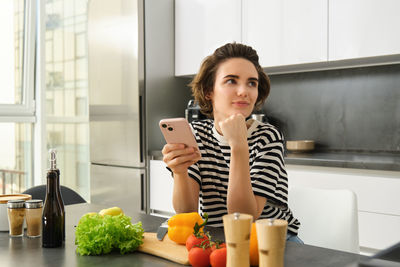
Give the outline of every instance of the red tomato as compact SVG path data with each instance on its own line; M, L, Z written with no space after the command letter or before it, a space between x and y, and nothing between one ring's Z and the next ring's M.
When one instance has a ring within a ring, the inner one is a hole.
M188 258L190 263L193 267L208 267L210 264L210 259L211 249L209 248L207 248L193 247L189 252Z
M226 266L227 256L227 251L226 247L222 247L224 248L217 249L212 252L210 256L210 262L212 267L224 267Z
M213 251L217 249L225 248L226 246L226 244L224 243L218 243L218 245L214 242L211 246L211 250Z
M203 241L206 241L202 244L205 245L209 245L209 239L207 235L202 235L202 237L200 238L197 237L193 234L187 238L186 243L186 247L189 252L195 245L201 245Z

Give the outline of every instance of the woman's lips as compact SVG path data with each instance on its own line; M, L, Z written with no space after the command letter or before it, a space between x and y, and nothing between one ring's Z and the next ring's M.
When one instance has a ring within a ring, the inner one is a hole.
M237 102L233 102L233 105L237 107L245 107L249 106L249 103L246 101L235 101Z

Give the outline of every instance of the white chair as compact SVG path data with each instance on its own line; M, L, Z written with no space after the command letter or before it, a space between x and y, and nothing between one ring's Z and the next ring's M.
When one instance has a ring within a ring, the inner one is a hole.
M355 253L359 253L358 211L356 194L349 190L332 190L303 187L292 187L289 191L289 206L293 213L294 217L298 218L301 224L298 236L303 240L305 244L345 251Z

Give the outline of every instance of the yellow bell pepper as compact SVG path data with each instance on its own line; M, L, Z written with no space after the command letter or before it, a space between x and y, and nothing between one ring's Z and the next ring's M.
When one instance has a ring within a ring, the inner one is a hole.
M171 217L168 221L168 237L173 241L179 244L185 244L187 239L190 235L194 233L194 227L196 224L201 225L203 224L203 220L200 215L196 211L191 213L183 213L177 214Z

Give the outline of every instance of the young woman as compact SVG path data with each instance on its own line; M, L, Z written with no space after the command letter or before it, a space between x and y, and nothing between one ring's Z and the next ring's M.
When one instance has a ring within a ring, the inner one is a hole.
M222 216L228 213L239 212L253 215L254 220L261 218L276 218L288 220L288 240L302 242L296 235L300 224L292 214L288 206L288 186L287 175L284 164L284 156L283 136L274 126L256 121L248 118L254 110L262 106L270 91L270 80L259 64L257 52L245 44L229 43L218 49L204 60L198 73L191 83L193 94L201 109L210 119L192 122L192 126L200 151L182 144L166 144L162 151L164 161L172 172L174 177L173 206L177 213L198 211L199 197L202 213L208 213L210 226L223 226Z

